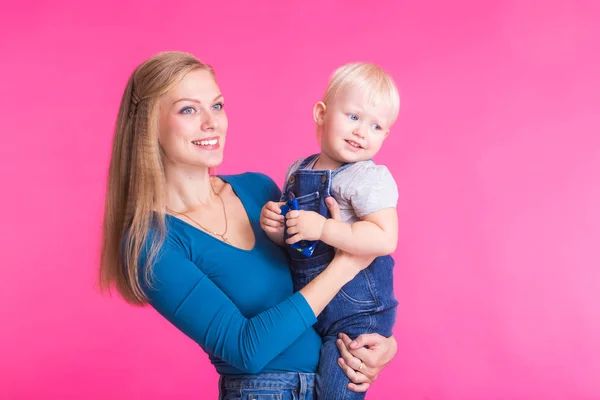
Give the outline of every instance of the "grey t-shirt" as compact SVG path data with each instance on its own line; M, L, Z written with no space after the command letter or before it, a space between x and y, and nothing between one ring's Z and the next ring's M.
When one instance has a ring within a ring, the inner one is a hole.
M377 165L372 160L357 162L342 170L333 177L331 190L333 196L339 204L343 222L354 223L362 217L383 209L397 207L398 191L396 183L388 168L382 165ZM300 159L289 167L286 174L286 184L292 174L296 171L305 159ZM312 168L315 162L307 167Z

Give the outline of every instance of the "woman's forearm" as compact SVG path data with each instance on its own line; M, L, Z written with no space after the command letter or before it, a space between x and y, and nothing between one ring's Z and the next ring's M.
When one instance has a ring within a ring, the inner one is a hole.
M336 257L322 273L321 273L300 291L313 311L316 317L320 314L327 305L345 284L352 280L360 270L355 266L351 265Z

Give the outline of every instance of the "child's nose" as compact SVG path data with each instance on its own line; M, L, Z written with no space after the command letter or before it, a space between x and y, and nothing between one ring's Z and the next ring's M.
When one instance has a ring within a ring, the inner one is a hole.
M360 126L356 128L355 129L353 133L353 134L361 138L363 138L365 137L364 128L361 126Z

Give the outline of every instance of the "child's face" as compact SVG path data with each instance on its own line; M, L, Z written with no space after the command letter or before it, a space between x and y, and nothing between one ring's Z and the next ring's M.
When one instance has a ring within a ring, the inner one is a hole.
M349 87L341 90L330 104L326 105L321 119L318 118L318 111L319 103L315 108L315 117L317 124L321 126L320 141L322 154L334 162L340 164L367 160L372 158L379 150L384 140L388 135L391 124L391 109L381 104L375 105L367 100L364 91L358 88Z

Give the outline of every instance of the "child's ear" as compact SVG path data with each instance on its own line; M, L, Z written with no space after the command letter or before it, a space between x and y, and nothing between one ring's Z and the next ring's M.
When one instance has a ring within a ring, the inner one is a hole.
M326 106L324 102L319 102L317 103L316 103L313 109L313 117L315 122L318 126L322 126L324 122L326 109Z
M384 138L387 138L390 132L390 130L387 130L384 135Z

